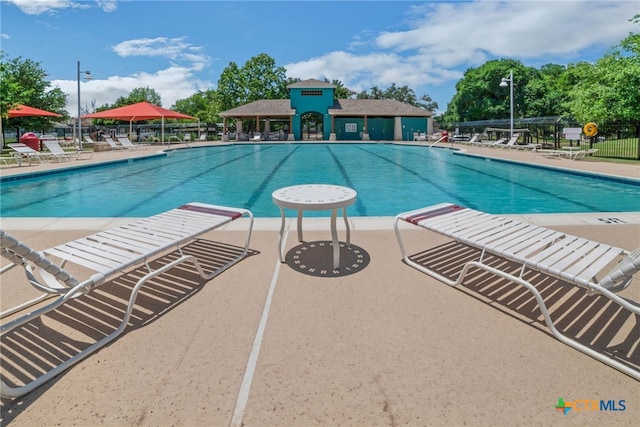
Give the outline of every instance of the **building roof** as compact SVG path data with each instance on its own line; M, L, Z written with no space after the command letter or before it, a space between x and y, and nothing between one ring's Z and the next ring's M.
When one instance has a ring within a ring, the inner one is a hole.
M315 79L308 79L303 81L298 82L287 85L287 89L296 88L309 88L318 89L327 88L331 88L335 89L337 87L333 84Z
M295 110L291 108L290 99L278 99L272 100L264 99L256 101L219 113L220 117L254 117L258 116L267 117L292 116L296 114Z
M431 117L433 113L420 108L396 100L380 99L334 99L333 107L328 109L329 114L335 116L380 116L393 117L398 116L421 117ZM289 117L296 115L296 110L291 108L290 99L277 99L273 100L262 99L219 113L221 117ZM326 88L335 86L319 80L310 79L289 85L288 88Z
M328 110L328 114L336 116L401 116L431 117L432 113L424 109L394 100L382 99L335 99L333 107Z

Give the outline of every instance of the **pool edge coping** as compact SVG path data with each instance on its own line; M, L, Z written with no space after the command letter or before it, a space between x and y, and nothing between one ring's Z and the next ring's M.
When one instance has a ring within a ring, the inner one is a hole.
M0 227L9 230L102 230L126 224L142 218L135 217L122 217L69 218L53 217L16 217L0 219ZM597 212L593 213L530 214L505 214L500 216L514 218L540 226L566 226L623 225L640 225L640 212ZM352 230L382 231L393 229L394 216L363 217L348 217L349 225ZM254 231L280 231L281 217L256 217L254 221ZM304 219L304 228L310 230L328 230L329 217L311 217ZM242 218L220 228L220 230L234 231L246 229L246 219ZM287 229L296 229L296 217L287 217ZM338 230L344 229L343 225L338 223Z

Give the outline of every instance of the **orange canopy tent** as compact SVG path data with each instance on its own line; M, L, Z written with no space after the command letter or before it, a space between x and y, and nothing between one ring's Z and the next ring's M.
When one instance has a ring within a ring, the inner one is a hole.
M10 120L12 118L29 117L63 117L62 115L57 113L28 106L22 104L18 104L14 109L9 110L7 116ZM2 121L0 117L0 145L4 145L4 131L2 125ZM19 131L17 131L18 135L19 138Z
M14 108L8 111L8 118L27 117L41 116L44 117L62 117L62 115L57 113L44 110L20 104Z
M171 119L197 119L188 115L154 105L147 102L140 102L138 103L103 111L98 112L82 116L84 118L91 118L112 119L126 121L130 121L130 134L132 130L132 121L138 121L160 119L162 120L162 136L161 140L164 144L164 120L168 118Z

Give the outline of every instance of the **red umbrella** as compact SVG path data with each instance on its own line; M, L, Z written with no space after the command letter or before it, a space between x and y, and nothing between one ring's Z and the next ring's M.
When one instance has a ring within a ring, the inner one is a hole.
M20 104L15 108L8 111L8 118L25 117L35 116L52 117L62 117L62 115L57 113L52 112L36 108Z
M82 118L96 118L121 120L130 122L131 129L131 122L156 119L162 119L162 142L164 142L164 119L168 118L175 119L197 119L188 115L154 105L147 102L140 102L138 103L85 115Z

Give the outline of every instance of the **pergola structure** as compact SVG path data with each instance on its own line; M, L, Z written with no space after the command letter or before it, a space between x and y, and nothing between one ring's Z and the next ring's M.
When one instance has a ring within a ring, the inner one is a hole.
M270 121L286 121L287 140L302 140L302 115L312 113L320 117L323 140L412 140L415 133L431 133L433 129L431 112L399 101L384 99L334 99L335 86L329 83L313 79L287 85L290 95L289 99L261 100L256 101L219 113L223 120L224 133L223 140L227 137L228 120L236 120L236 130L239 139L247 139L246 131L242 126L242 120L255 120L256 128L252 130L265 135L267 140L270 133Z
M242 135L245 135L249 129L243 130L242 119L255 119L257 125L255 131L260 131L259 126L261 120L264 120L264 133L268 135L270 132L270 122L274 119L288 121L290 130L292 127L292 121L296 111L291 108L289 99L265 100L267 99L252 102L221 113L220 116L223 117L223 139L228 139L227 135L228 127L228 119L236 119L236 132L240 140Z

